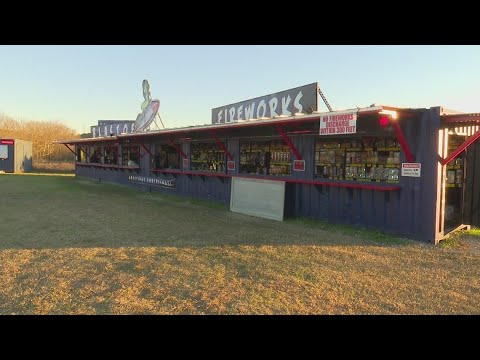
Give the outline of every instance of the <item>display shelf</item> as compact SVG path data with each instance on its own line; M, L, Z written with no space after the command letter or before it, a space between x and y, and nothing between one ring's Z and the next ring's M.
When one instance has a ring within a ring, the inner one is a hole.
M198 171L210 173L223 173L226 169L225 154L223 150L219 149L217 143L200 143L196 144L192 144L190 149L191 153L190 168L191 171Z
M94 167L109 168L118 168L121 166L111 164L107 164L93 163L86 163L76 162L75 165L84 166Z
M255 141L245 142L240 144L240 167L239 172L245 174L269 175L278 176L287 176L292 174L293 157L290 148L281 140L271 140L267 141Z
M343 140L318 140L315 145L315 177L326 179L345 179L353 181L394 182L398 183L400 170L400 148L397 144L395 139L391 138L382 138L378 139L366 139L360 140L354 139L350 140L350 145Z
M181 174L185 172L180 171L182 170L176 169L160 169L154 168L149 171L161 173L163 173Z
M384 152L387 151L392 151L397 152L395 151L400 151L400 147L379 147L375 150Z
M270 162L271 165L289 166L293 165L292 164L291 162Z
M381 164L363 163L348 163L344 165L347 167L370 167L374 166L384 168L399 168L400 166L400 164Z
M463 184L464 180L464 162L465 152L456 157L450 164L446 166L446 173L447 181L446 188L461 188ZM452 152L460 146L465 140L464 136L453 136L449 136L448 145L448 153Z
M138 170L141 168L138 166L117 166L118 169L134 170Z
M462 166L460 165L447 165L447 170L454 169L461 169Z

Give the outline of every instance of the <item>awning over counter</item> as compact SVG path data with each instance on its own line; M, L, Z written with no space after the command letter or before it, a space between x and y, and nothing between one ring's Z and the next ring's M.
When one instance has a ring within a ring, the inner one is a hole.
M460 114L456 114L442 115L441 118L443 128L448 127L448 128L468 126L475 125L480 125L480 113L462 113Z
M441 128L448 130L448 134L466 136L466 140L444 159L440 160L442 165L446 165L449 163L480 138L480 113L461 113L457 114L441 115Z
M84 138L65 140L60 140L53 142L57 144L62 144L66 145L69 144L74 145L72 144L77 144L81 145L82 143L89 144L93 142L103 142L114 141L118 141L118 140L117 136L111 136L107 137L89 138Z
M76 144L106 141L118 141L124 139L129 139L144 138L161 135L172 136L178 135L181 136L194 132L208 132L244 128L249 128L267 126L284 126L315 122L319 121L320 117L326 115L332 115L350 112L356 112L358 116L377 114L383 111L395 112L402 109L382 105L363 108L348 109L339 111L327 112L323 113L315 112L308 114L292 116L279 116L271 119L249 120L244 120L233 123L221 124L212 124L191 126L152 131L135 133L128 133L105 137L64 140L55 141L58 144Z

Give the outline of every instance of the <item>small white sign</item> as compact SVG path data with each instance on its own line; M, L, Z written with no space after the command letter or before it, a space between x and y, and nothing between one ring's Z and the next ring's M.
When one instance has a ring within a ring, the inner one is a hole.
M421 175L421 163L402 163L401 172L401 176L412 177L420 177Z
M356 112L350 112L346 113L339 113L322 115L320 118L320 124L319 135L328 135L349 134L356 133L356 126L357 116Z

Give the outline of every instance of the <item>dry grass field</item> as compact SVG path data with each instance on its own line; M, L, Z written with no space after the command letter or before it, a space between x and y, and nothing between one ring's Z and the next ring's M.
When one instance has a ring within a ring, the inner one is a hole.
M39 173L66 173L73 174L75 169L75 165L73 161L51 161L33 160L33 171Z
M0 314L480 314L480 234L478 230L457 236L440 247L388 236L376 232L300 219L278 222L231 213L222 205L146 192L69 176L23 176L0 174Z

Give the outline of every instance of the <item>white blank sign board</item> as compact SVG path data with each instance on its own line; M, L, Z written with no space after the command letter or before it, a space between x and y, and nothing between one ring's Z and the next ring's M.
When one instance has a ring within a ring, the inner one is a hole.
M230 209L231 211L245 214L279 221L283 221L284 215L285 189L285 182L281 181L275 181L259 179L253 179L232 177L231 196Z
M0 159L7 159L8 157L8 146L6 145L0 145Z

